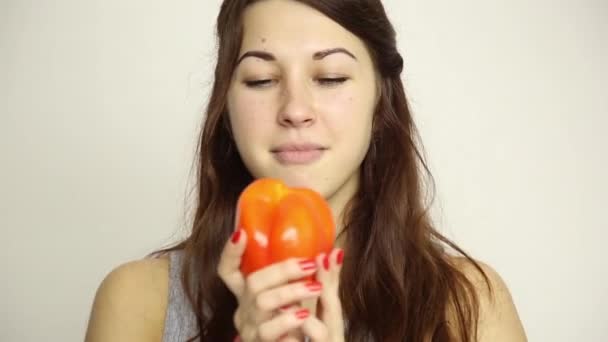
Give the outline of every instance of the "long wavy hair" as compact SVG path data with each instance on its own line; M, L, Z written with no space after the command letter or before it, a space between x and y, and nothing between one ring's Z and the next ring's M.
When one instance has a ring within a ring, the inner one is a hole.
M434 181L425 160L417 129L413 121L401 79L403 60L396 47L396 34L379 0L296 0L319 11L361 39L370 53L379 76L380 98L374 113L372 141L360 169L360 187L345 208L342 234L346 234L345 257L341 274L339 293L347 325L345 341L476 341L479 312L479 299L473 284L453 261L456 254L473 265L491 288L488 279L479 264L460 248L434 228L429 213L430 203L425 206L427 184L431 185L434 198ZM195 212L189 237L173 246L156 252L162 254L175 250L183 251L182 284L196 316L199 332L190 341L198 338L202 341L232 341L237 333L232 319L238 302L216 273L221 251L234 229L235 206L239 194L253 179L240 157L231 134L228 120L226 98L239 53L243 34L242 15L246 7L260 0L226 0L222 3L216 26L218 50L214 81L197 149L197 175Z

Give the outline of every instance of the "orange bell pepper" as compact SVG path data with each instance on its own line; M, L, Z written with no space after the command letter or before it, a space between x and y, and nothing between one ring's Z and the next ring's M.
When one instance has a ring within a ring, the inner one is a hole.
M335 235L335 227L331 210L327 202L320 194L313 190L305 188L291 188L285 185L282 181L268 178L254 180L241 194L237 206L236 229L240 228L246 231L247 235L246 249L241 261L241 272L245 275L249 274L271 264L285 260L292 257L299 258L313 258L322 253L329 254L333 248Z

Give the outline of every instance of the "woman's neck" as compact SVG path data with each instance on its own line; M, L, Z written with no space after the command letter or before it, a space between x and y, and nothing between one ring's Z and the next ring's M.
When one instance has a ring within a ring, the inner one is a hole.
M355 172L338 190L327 199L332 211L336 228L336 239L334 243L335 247L344 249L346 238L346 234L339 235L343 230L345 223L345 207L355 194L358 188L359 182L358 172Z

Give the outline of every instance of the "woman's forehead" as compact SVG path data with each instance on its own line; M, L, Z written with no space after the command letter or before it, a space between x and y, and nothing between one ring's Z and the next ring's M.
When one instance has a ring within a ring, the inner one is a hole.
M313 8L295 1L284 1L270 0L256 3L246 10L243 17L243 27L244 31L243 40L243 45L256 44L257 48L261 43L268 46L279 45L310 46L311 49L319 49L323 47L331 47L337 45L345 45L355 49L359 38L322 13ZM319 46L311 46L315 44Z
M243 20L243 38L239 55L242 56L249 51L262 51L274 55L278 60L287 59L305 58L314 62L314 54L333 49L344 49L348 53L337 53L331 55L340 57L327 58L327 60L339 58L347 63L371 62L363 42L356 36L332 20L316 10L293 1L273 1L256 2L246 13ZM284 9L284 13L271 11L275 9L262 7L269 4ZM295 4L295 10L291 11L288 9Z

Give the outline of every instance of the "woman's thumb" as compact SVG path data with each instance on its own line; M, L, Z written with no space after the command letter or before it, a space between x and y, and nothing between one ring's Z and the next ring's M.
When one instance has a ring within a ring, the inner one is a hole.
M220 277L237 298L239 299L244 290L245 279L240 270L241 260L243 254L245 250L247 238L247 233L242 229L237 229L226 243L220 257L220 260L218 264L218 274Z

